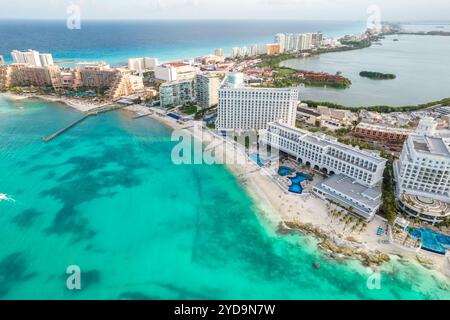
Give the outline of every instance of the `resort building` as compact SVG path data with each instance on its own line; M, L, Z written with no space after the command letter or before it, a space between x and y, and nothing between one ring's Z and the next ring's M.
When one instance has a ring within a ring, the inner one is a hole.
M280 120L291 125L295 125L296 115L296 111L299 93L297 88L274 89L272 88L254 88L244 86L243 73L231 73L223 84L219 90L218 118L217 127L219 130L254 131L268 128L267 124L271 122Z
M297 120L299 121L303 121L308 124L314 126L320 126L321 120L321 114L317 112L313 109L304 107L298 107L297 110Z
M355 134L360 137L378 141L396 144L403 143L407 138L410 134L414 133L414 130L406 128L400 128L388 126L380 124L376 124L364 123L360 122L355 129Z
M281 33L279 33L275 35L275 43L279 44L280 48L280 53L284 53L285 51L285 44L286 38L285 34Z
M311 50L313 47L317 48L321 46L323 42L323 34L319 32L315 33L299 33L295 34L289 33L288 34L280 33L275 35L275 43L280 46L280 53L293 52L298 52Z
M161 106L166 108L169 107L179 106L189 102L195 101L194 100L193 80L178 80L177 81L167 82L160 86L160 92Z
M332 176L313 187L313 192L322 199L332 203L336 203L350 211L350 212L367 221L371 220L379 209L382 203L381 196L382 198L381 186L368 187L343 174L338 174Z
M0 66L3 66L5 64L5 60L3 56L1 54L0 57Z
M11 87L12 75L12 67L8 65L1 65L0 68L0 90L6 90Z
M318 133L313 133L278 122L269 123L267 130L262 134L260 142L294 157L298 161L325 174L330 177L313 187L313 191L317 196L347 209L353 214L368 221L371 220L381 205L381 183L386 162L377 152L363 150L340 143L333 137Z
M348 110L343 110L335 109L324 106L317 106L317 112L321 114L321 126L325 127L331 130L335 130L346 127L351 126L353 122L357 120L357 115Z
M51 54L39 54L39 56L41 64L42 67L53 66L54 64L53 58Z
M441 222L444 218L450 216L450 138L441 136L436 130L436 122L431 118L424 118L420 122L416 132L408 137L405 143L399 160L395 161L394 166L394 173L396 184L397 199L402 209L408 214L413 217L418 217L423 221L428 222L433 224Z
M220 77L216 74L198 74L195 78L195 99L197 103L202 109L206 109L218 105L218 93L220 85Z
M128 69L134 72L138 72L151 71L155 70L155 69L158 64L158 59L156 58L147 57L143 57L141 58L133 58L128 60Z
M276 44L266 44L266 54L269 55L277 55L281 53L280 46L281 45L274 43Z
M215 56L222 57L224 57L224 52L222 48L217 48L215 51Z
M169 82L172 81L189 79L192 80L198 72L199 70L188 63L184 62L171 62L169 63L165 63L156 67L155 70L155 79Z
M74 77L79 79L81 83L76 83L76 87L101 88L109 88L113 84L116 79L118 71L112 68L104 62L96 62L92 63L88 62L78 63L74 72L79 74Z
M53 59L51 54L41 54L37 51L34 50L22 51L15 50L11 52L11 54L14 63L25 64L32 65L30 66L43 67L53 65Z
M368 187L372 187L380 183L383 177L386 160L379 155L379 152L364 150L346 145L338 142L336 138L319 133L312 133L281 122L274 122L269 124L267 130L262 136L262 142L288 154L294 157L300 162L317 170L321 170L323 173L332 175L337 174L343 174L355 180L359 183Z

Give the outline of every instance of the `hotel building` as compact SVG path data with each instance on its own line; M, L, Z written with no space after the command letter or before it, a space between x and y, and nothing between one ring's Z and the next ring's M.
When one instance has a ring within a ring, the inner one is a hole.
M299 93L297 88L276 89L268 88L260 88L244 87L243 73L231 73L228 77L219 90L218 116L217 129L222 130L252 131L266 129L269 122L281 120L286 123L294 125L296 118L296 111Z
M169 82L172 81L189 79L192 80L195 76L199 70L188 63L182 62L168 62L170 63L165 63L156 67L155 70L155 79Z
M155 70L155 69L158 64L158 59L156 58L147 57L144 57L140 58L133 58L128 60L128 69L134 72L143 72L148 70L151 71Z
M363 150L340 143L335 138L319 133L312 133L281 122L274 122L269 124L267 129L262 135L261 142L292 156L298 161L304 164L331 176L330 178L315 186L313 190L316 195L331 202L338 203L346 208L354 208L353 213L367 220L372 219L381 204L381 183L386 162L377 152Z
M218 75L214 74L198 74L195 78L195 99L198 105L203 109L209 108L218 104L218 93L220 85L220 79Z
M41 54L37 51L34 50L22 51L15 50L11 52L11 53L14 63L27 64L33 66L40 67L44 67L48 66L53 65L53 59L51 54Z
M0 56L0 66L4 65L5 63L4 57L1 55Z
M450 216L450 138L442 136L436 129L436 124L432 118L425 118L421 120L415 134L410 134L404 144L400 159L394 163L394 173L396 184L397 199L402 209L409 215L413 217L418 217L423 221L428 222L433 224L441 222L444 218Z
M194 101L193 80L177 80L177 81L167 82L160 86L160 92L161 106L166 108L171 107L182 105L186 103Z

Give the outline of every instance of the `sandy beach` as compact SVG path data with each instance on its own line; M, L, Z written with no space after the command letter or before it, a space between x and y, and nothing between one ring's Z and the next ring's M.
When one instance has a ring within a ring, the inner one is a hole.
M224 162L254 200L264 217L275 225L283 226L281 232L288 232L296 230L313 235L322 241L320 246L336 258L347 258L365 260L366 264L375 267L382 265L386 255L408 260L414 263L419 263L429 269L434 269L450 278L450 264L449 257L439 256L422 250L418 252L410 251L389 242L389 237L386 231L381 237L376 235L378 227L388 230L385 220L377 216L368 224L365 230L353 230L347 225L330 214L331 208L323 201L311 194L299 195L290 193L279 184L276 179L277 173L275 168L262 168L249 158L242 146L233 141L227 140L208 129L201 122L193 121L183 123L166 116L164 112L138 105L132 105L123 109L138 117L148 117L158 121L173 130L186 130L195 139L207 145L206 150L213 149L216 154L224 154ZM0 94L7 99L18 100L33 98L43 99L47 101L63 103L81 112L87 112L103 105L102 104L83 101L76 99L62 98L51 96L20 95L5 93Z
M313 195L298 195L290 193L282 188L275 180L276 172L273 168L262 168L249 158L241 146L231 141L226 141L198 122L191 122L182 124L171 118L161 115L151 114L150 117L159 121L174 130L185 129L195 138L207 145L206 149L213 145L216 153L224 152L227 165L254 200L264 217L275 224L281 224L289 232L289 226L301 226L299 231L316 236L323 244L322 248L329 252L334 258L346 258L364 260L372 267L376 268L382 266L385 255L391 258L408 260L413 263L420 264L429 269L433 269L450 278L450 264L448 257L440 256L420 250L419 252L409 251L389 242L388 232L383 232L383 236L376 236L377 230L380 226L387 231L387 223L383 218L376 216L363 231L353 230L344 223L333 217L329 212L331 208L327 207L326 203ZM142 109L129 108L130 111L140 110L141 115ZM333 251L334 246L341 249Z
M19 101L27 99L39 99L47 101L66 104L66 105L75 109L81 112L88 112L94 109L111 104L109 103L104 103L88 101L80 99L71 98L65 97L59 97L48 95L23 94L4 93L0 93L1 96L7 99L15 101Z

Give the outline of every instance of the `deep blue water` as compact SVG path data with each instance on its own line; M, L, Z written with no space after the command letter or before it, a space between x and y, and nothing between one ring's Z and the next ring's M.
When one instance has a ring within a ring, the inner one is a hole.
M43 52L52 52L55 59L98 60L105 60L113 65L125 63L128 58L139 56L153 56L163 60L176 59L196 56L202 54L212 54L215 48L222 47L229 54L231 47L273 42L275 33L282 32L308 32L321 31L328 37L336 37L351 33L360 32L365 29L365 22L335 22L313 21L237 21L113 21L82 21L80 30L68 30L65 21L28 21L0 20L0 54L6 58L7 62L11 61L10 52L15 49L25 50L30 48Z

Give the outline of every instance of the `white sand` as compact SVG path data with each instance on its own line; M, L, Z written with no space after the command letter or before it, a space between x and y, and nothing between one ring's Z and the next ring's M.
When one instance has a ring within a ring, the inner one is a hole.
M426 252L422 250L418 253L407 251L400 247L390 243L386 232L381 236L376 235L378 227L382 227L384 231L387 230L387 224L383 219L377 216L367 226L366 230L361 233L359 228L352 232L351 226L339 221L339 218L334 218L329 215L325 202L313 195L298 195L290 193L280 187L272 175L276 172L267 168L262 169L255 163L249 159L242 149L233 142L224 142L222 138L206 128L202 129L203 139L193 127L193 122L182 124L171 118L157 115L149 115L153 118L176 130L186 128L196 138L207 144L214 140L220 146L215 148L216 152L225 152L227 160L226 164L239 179L258 206L264 213L265 217L276 223L283 221L296 221L304 223L309 223L318 228L332 238L341 245L357 248L367 252L379 251L389 255L399 256L417 263L416 255L424 256L433 262L433 268L450 277L450 261L445 257Z
M111 104L109 101L108 103L94 102L80 99L65 97L59 97L48 95L23 94L4 93L0 93L0 95L7 99L15 101L19 101L21 100L34 98L37 99L41 99L46 101L63 103L70 107L71 107L81 112L87 112L97 108Z

